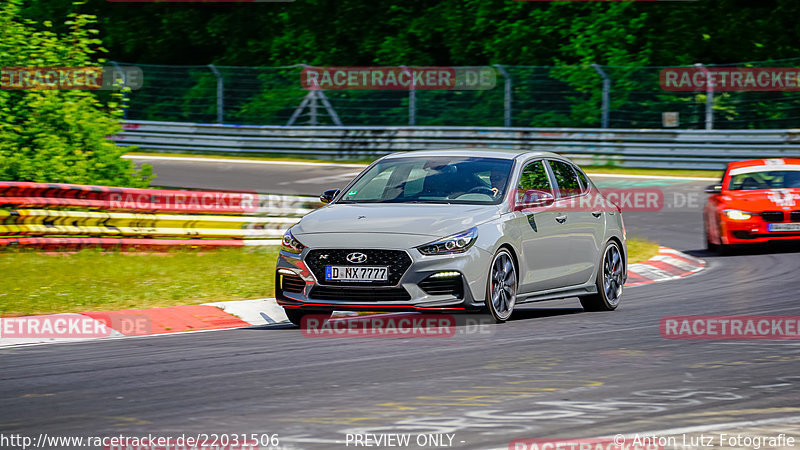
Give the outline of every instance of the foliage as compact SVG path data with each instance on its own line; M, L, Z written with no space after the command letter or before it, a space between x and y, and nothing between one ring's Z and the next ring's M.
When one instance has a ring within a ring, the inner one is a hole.
M55 182L143 187L149 183L149 167L137 173L132 162L119 158L124 151L106 138L120 131L119 119L122 111L115 98L104 104L90 91L22 90L0 90L0 179L18 181ZM97 30L90 27L97 19L92 15L72 13L64 23L64 32L57 33L52 22L45 20L40 24L20 18L21 0L8 0L0 6L0 67L96 67L93 57L101 48Z
M139 64L188 65L250 66L290 66L303 63L324 66L421 65L463 65L552 66L556 68L513 71L514 126L600 126L601 79L590 64L603 65L612 79L611 127L660 127L663 107L680 112L682 125L703 126L702 98L666 92L658 88L658 66L773 61L775 66L797 63L783 60L800 57L800 42L796 41L800 3L793 0L707 0L692 2L538 2L491 0L393 1L335 0L307 0L284 3L162 5L89 0L82 10L98 15L111 59ZM226 120L239 123L284 124L305 95L296 81L267 71L260 86L226 80ZM137 118L207 121L215 119L214 80L208 76L165 79L158 96L133 93ZM486 93L419 93L417 125L503 125L502 83ZM800 109L791 93L739 93L714 99L720 127L793 126L793 111ZM377 92L328 93L333 104L347 125L401 125L407 123L407 97ZM69 12L71 0L27 0L24 14L38 20ZM629 66L650 66L637 71Z

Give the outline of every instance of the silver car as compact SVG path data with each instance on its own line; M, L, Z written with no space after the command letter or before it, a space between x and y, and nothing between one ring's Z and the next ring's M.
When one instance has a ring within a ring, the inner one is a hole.
M620 208L606 200L582 170L567 159L554 153L507 150L466 149L422 151L388 155L372 163L342 190L328 190L320 197L327 205L307 215L284 234L276 271L276 298L292 322L299 325L304 314L330 314L333 310L440 311L473 311L487 309L498 323L509 319L516 304L577 296L586 311L614 310L619 305L626 276L627 262L626 234Z

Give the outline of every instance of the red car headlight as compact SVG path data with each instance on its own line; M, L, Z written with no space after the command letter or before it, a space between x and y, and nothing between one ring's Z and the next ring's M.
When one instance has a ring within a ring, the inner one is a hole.
M727 209L723 211L723 212L728 219L736 221L741 221L748 220L754 215L751 213L734 209Z

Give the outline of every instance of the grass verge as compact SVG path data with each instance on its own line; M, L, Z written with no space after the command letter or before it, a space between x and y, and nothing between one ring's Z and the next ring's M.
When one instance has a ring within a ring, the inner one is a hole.
M22 315L161 307L221 301L274 297L274 269L278 252L276 247L208 251L181 250L165 253L144 253L104 252L97 250L84 250L76 253L46 254L29 251L12 251L0 253L0 273L4 274L4 288L0 294L0 315Z
M642 238L629 238L627 242L628 256L628 264L633 264L648 260L658 253L659 244L653 242Z
M0 253L0 273L4 273L4 288L0 294L0 316L149 308L270 297L274 297L274 272L278 251L276 247L207 251L178 250L166 253L134 253L85 250L74 253L39 253L31 251L6 251ZM629 264L648 259L657 253L658 245L648 241L632 239L628 241Z
M274 155L252 156L244 156L217 154L212 155L202 154L161 153L145 152L131 152L126 154L132 156L160 156L187 157L203 159L223 159L265 161L294 162L329 163L362 164L369 164L377 158L367 158L340 160L307 158L300 155ZM580 165L584 170L590 174L637 175L686 177L713 178L720 179L723 171L707 170L656 169L640 168L629 168L609 166L602 166Z
M593 166L583 165L581 166L589 175L596 174L628 175L665 176L703 178L712 178L716 180L722 179L723 170L702 170L666 169L632 168L623 167L605 166Z

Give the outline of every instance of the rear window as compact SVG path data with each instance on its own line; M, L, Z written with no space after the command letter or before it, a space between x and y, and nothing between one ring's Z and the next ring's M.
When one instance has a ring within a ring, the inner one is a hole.
M553 171L561 198L562 197L568 197L577 195L581 193L581 187L575 172L570 164L560 161L550 160L549 163Z

